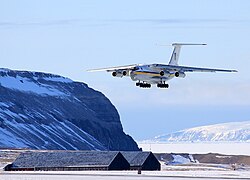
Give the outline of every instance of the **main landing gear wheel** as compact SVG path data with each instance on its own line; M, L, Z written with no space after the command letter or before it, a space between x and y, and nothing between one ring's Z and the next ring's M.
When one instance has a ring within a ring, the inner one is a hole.
M151 88L151 84L138 82L137 81L136 86L138 86L142 88Z
M151 88L151 84L143 83L141 83L140 86L142 88Z
M169 84L157 84L157 87L160 88L169 88Z

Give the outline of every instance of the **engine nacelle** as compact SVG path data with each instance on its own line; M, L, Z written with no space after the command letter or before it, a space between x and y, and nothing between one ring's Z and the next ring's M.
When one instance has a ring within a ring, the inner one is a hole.
M186 74L183 72L176 72L175 75L175 77L184 78L185 78Z
M122 77L127 75L128 74L127 71L114 71L113 73L112 71L112 76L117 77Z
M164 71L160 71L160 76L164 76L167 77L171 74L168 72Z
M128 74L128 72L126 71L124 71L122 72L123 76L127 76Z

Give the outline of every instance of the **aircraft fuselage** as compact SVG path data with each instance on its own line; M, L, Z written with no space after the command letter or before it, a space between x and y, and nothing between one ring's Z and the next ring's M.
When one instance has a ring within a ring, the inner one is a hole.
M153 65L143 65L145 66L140 66L135 68L135 70L130 71L130 73L129 74L132 80L135 81L145 82L151 84L159 84L169 80L173 78L175 73L176 72L165 72L161 70L152 68L154 67L150 67Z

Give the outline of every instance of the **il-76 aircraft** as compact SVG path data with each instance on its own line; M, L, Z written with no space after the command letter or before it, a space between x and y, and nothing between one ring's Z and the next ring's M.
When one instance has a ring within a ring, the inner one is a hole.
M207 45L205 44L201 44L179 43L173 43L172 46L174 47L170 60L168 64L137 64L122 66L118 66L114 67L104 68L88 70L88 71L92 72L97 71L104 71L111 72L113 77L119 77L130 76L133 81L137 81L135 86L138 86L142 88L150 88L152 84L156 84L158 88L169 88L169 84L165 82L175 77L178 78L185 78L186 74L186 72L238 72L235 70L222 69L202 68L196 67L182 66L178 65L178 62L180 54L181 47L185 45Z

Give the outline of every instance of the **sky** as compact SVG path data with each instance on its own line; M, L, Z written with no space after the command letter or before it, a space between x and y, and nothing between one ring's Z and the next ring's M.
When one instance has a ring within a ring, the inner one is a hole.
M155 136L172 132L191 127L219 123L250 120L250 78L249 74L250 60L250 1L246 0L180 0L176 1L164 0L147 1L143 0L134 1L130 0L122 1L108 0L104 1L90 0L21 0L0 0L0 67L19 70L39 71L62 75L76 81L87 83L90 87L103 93L116 107L120 115L124 131L137 140L149 139ZM169 45L174 42L197 43L207 43L207 46L190 46L182 48L179 61L180 65L215 68L238 69L239 73L188 73L185 79L177 78L169 81L170 89L158 89L154 87L150 89L139 89L130 78L114 78L108 73L104 72L88 73L87 69L142 63L168 63L172 52L172 46L159 46L159 44Z

